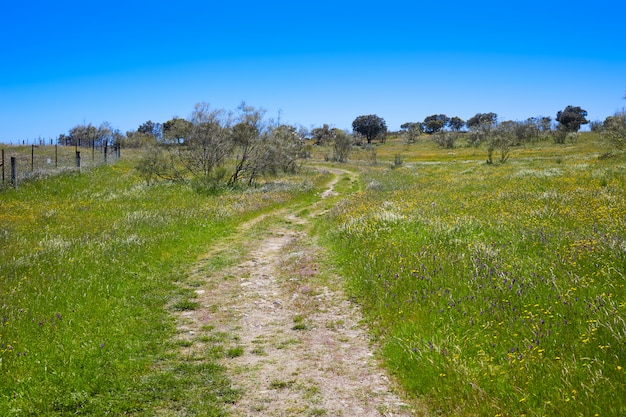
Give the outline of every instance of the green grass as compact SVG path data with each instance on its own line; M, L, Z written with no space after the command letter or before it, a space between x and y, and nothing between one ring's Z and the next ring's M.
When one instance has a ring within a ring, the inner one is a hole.
M148 187L136 176L128 160L115 165L98 168L88 172L62 174L45 180L25 183L17 190L5 189L0 195L0 415L154 415L158 409L179 409L182 415L222 415L224 403L232 401L237 396L220 366L210 360L188 361L176 355L175 325L171 310L196 309L197 303L181 292L179 283L186 279L190 268L212 243L235 230L236 225L260 213L285 204L312 199L312 187L319 178L306 174L298 178L284 178L252 190L222 193L218 196L200 195L188 186L163 183Z
M306 325L304 317L300 316L295 316L293 319L294 326L293 324L292 330L308 330L308 326Z
M334 165L362 173L358 179L342 174L335 190L352 196L327 198L318 226L352 297L359 301L388 366L407 391L441 415L626 415L626 198L626 163L623 152L610 156L592 133L575 144L541 143L515 149L507 164L486 166L484 150L471 148L440 149L424 138L411 146L392 139L377 148L377 165L370 165L371 155L364 151L351 155L352 165ZM245 354L228 335L210 333L192 343L203 344L204 354L180 355L180 350L193 344L177 340L173 311L197 308L193 290L181 290L181 283L194 288L200 285L190 270L213 243L235 231L237 225L272 209L286 206L305 214L319 187L332 176L308 174L275 180L255 189L207 195L185 185L162 183L147 187L135 174L128 159L114 165L27 182L17 190L0 189L0 416L118 415L225 415L225 405L240 396L216 361ZM239 255L234 249L204 263L207 274L231 265ZM270 388L287 389L291 381L271 381ZM306 330L304 317L294 317L294 329ZM295 341L276 341L278 349ZM398 156L403 164L390 170Z
M475 149L436 150L429 143L410 147L396 144L378 153L379 160L392 160L401 150L404 165L391 171L389 163L363 169L364 192L355 194L336 206L324 221L325 241L335 255L335 262L346 278L350 294L359 300L370 326L380 342L387 365L409 393L444 415L624 415L626 411L626 216L626 162L622 153L607 159L597 157L605 152L593 135L586 135L579 144L560 146L546 143L515 149L510 162L489 167Z

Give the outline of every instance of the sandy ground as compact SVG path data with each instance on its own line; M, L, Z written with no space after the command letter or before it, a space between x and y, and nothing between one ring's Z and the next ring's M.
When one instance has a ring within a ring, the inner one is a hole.
M302 216L286 211L274 212L244 224L230 242L221 242L206 256L207 260L230 253L238 253L237 261L216 271L203 267L200 261L194 279L201 283L196 290L200 308L179 314L179 330L182 338L197 338L202 332L223 335L229 352L222 361L235 387L242 391L241 398L229 408L233 416L408 416L413 414L409 406L402 401L373 353L374 348L361 321L359 311L341 290L341 278L328 272L321 265L322 251L306 232L310 216L316 215L314 208ZM320 195L321 199L334 195L333 186L338 178L336 174L327 191ZM187 349L200 349L195 342Z

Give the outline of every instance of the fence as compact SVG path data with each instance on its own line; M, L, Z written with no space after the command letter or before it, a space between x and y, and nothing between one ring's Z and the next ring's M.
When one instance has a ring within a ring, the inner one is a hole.
M97 147L84 147L53 145L31 145L29 146L11 146L2 149L0 157L0 189L11 185L14 189L23 181L54 175L63 172L90 168L118 160L120 156L120 145Z

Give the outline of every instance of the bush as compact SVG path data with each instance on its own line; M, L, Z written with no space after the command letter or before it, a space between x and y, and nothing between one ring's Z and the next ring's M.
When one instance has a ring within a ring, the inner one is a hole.
M617 115L606 117L604 124L603 135L618 149L623 149L626 145L626 113L618 113Z

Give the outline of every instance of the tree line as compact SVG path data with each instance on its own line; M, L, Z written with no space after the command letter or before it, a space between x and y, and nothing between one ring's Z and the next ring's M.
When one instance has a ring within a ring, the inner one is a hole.
M308 130L265 119L265 111L242 103L234 112L221 109L211 109L207 103L198 103L188 119L175 117L163 123L147 121L134 130L124 134L105 123L97 127L90 124L76 126L58 137L59 144L77 146L103 146L144 147L147 151L137 167L148 183L160 178L176 181L191 177L207 186L213 187L219 184L235 185L240 183L251 184L263 175L297 171L299 167L298 159L310 155L310 145L331 145L332 154L327 159L345 163L355 145L371 146L375 140L384 143L389 132L385 120L375 114L357 116L352 123L352 132L331 127L327 124ZM523 143L545 140L551 137L557 143L575 142L582 125L588 124L587 111L578 106L570 105L557 113L554 121L549 117L531 117L523 121L499 121L497 113L478 113L467 120L442 114L429 115L421 122L408 122L401 125L400 133L409 145L425 134L442 148L453 148L461 137L471 146L485 146L487 153L487 162L492 164L496 155L502 163L508 159L511 148ZM620 149L626 146L626 115L622 112L606 118L604 122L592 122L592 130L600 132Z
M296 172L299 168L299 159L302 155L304 144L300 135L293 126L284 125L264 118L265 111L242 103L234 113L219 109L214 110L205 102L196 105L189 119L174 118L159 126L147 122L129 137L140 142L148 149L138 165L138 170L148 183L160 178L175 181L181 181L190 177L205 188L214 188L226 184L231 187L240 184L252 185L260 176Z

